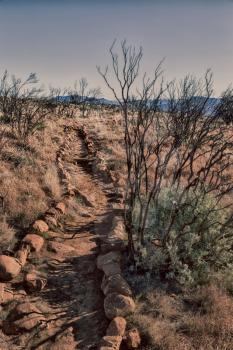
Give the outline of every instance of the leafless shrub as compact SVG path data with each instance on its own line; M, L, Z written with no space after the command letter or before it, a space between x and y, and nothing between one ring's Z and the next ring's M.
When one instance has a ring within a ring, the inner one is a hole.
M232 211L232 203L226 201L233 188L231 175L232 163L233 133L231 127L223 123L215 109L210 108L211 97L213 92L212 74L209 70L201 81L189 76L178 84L171 82L167 84L159 83L160 65L155 69L154 76L150 79L144 75L142 81L142 87L140 91L134 86L139 74L139 69L142 56L142 49L137 50L124 42L121 45L121 61L114 51L114 43L110 50L113 74L116 80L117 86L109 82L108 67L103 71L98 67L99 72L119 103L123 115L125 134L125 146L127 166L126 209L126 221L128 232L130 255L135 259L136 255L142 256L148 242L151 247L153 240L163 250L165 267L173 264L178 260L174 273L178 273L179 268L195 270L195 249L199 249L199 245L204 244L205 252L198 250L199 258L203 264L212 263L221 266L221 262L228 263L232 262L231 246L233 238L232 233L233 216ZM169 206L160 210L164 187L170 188L171 194L168 198ZM156 225L152 226L148 220L149 211L153 205ZM187 251L182 253L181 244L189 245ZM137 218L136 223L133 216L137 209ZM214 248L219 253L211 256ZM135 256L135 241L137 246L137 253Z
M19 79L14 76L10 76L6 70L0 82L0 111L3 121L7 122L10 124L12 132L17 139L23 143L27 143L29 136L36 132L38 130L43 127L43 124L46 118L51 112L51 107L46 98L42 96L42 89L38 85L38 80L35 74L30 74L26 80Z
M56 106L58 115L61 117L71 117L71 118L75 116L78 110L80 110L83 117L84 117L88 109L89 104L96 101L94 100L102 94L100 88L90 88L86 78L81 78L78 83L77 80L72 88L60 89L50 88L50 101Z

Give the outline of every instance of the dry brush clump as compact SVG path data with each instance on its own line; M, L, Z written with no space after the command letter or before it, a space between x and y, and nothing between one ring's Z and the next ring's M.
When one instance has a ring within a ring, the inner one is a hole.
M9 75L7 71L5 71L0 82L0 110L2 122L4 122L10 126L11 133L18 141L24 145L27 144L29 137L39 130L43 128L45 119L50 115L53 109L46 96L42 95L43 90L38 85L38 80L35 74L31 74L24 80Z

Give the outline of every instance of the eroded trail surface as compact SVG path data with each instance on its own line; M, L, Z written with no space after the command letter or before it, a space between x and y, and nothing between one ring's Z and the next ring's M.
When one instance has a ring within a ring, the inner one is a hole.
M98 349L98 344L106 329L107 323L103 308L103 296L100 288L101 284L102 274L96 267L96 257L99 251L99 239L101 235L106 235L111 226L114 213L112 202L114 195L114 189L112 184L103 181L93 170L93 165L88 155L82 139L75 129L69 133L69 142L62 153L62 161L64 168L68 173L71 185L74 189L75 195L67 201L67 212L59 228L49 231L45 247L38 257L36 269L46 272L47 286L37 294L27 296L28 301L38 306L46 317L46 325L31 334L19 336L17 349L38 349L43 350L48 349L52 350L61 349Z
M111 184L103 183L101 179L93 171L92 162L88 159L88 155L83 142L76 132L74 132L73 138L64 154L63 159L64 167L70 175L72 185L77 191L74 199L78 204L78 210L73 202L74 208L70 205L70 211L65 219L63 232L55 238L50 244L52 250L56 250L55 255L49 256L48 264L50 268L50 272L48 278L48 287L44 292L42 296L47 302L52 309L61 314L60 318L54 322L53 327L59 330L72 325L76 343L77 341L77 348L94 348L98 343L106 328L106 322L103 307L103 297L100 289L102 274L97 270L96 263L96 256L98 252L98 240L100 235L105 234L111 224L112 211L112 207L108 200L111 196L113 189ZM60 247L55 242L61 243Z

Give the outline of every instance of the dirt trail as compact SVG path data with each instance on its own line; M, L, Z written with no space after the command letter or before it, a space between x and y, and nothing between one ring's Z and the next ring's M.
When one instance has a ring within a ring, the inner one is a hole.
M106 235L112 224L112 218L114 214L112 203L114 199L114 188L112 184L103 182L101 178L93 172L92 162L88 158L87 152L82 139L74 129L69 135L70 140L69 147L64 150L62 160L65 169L70 175L70 180L77 193L68 206L68 211L61 228L50 233L47 242L47 246L41 254L38 268L45 271L47 275L47 287L37 295L29 296L29 301L38 305L47 317L47 326L29 337L23 348L28 349L52 350L59 349L81 349L98 349L98 344L106 329L107 323L103 308L103 296L100 288L102 275L96 266L96 257L99 251L98 243L101 235ZM66 338L66 345L59 344L59 336L67 331L71 333ZM69 336L72 340L68 348Z

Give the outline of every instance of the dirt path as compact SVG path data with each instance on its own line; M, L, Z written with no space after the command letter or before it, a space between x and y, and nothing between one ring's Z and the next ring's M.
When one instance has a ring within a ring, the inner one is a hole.
M82 140L74 129L70 138L69 147L64 150L62 159L65 169L70 175L70 180L77 194L69 203L67 213L60 229L50 232L47 241L47 246L41 254L38 269L44 270L47 275L47 287L37 295L30 296L29 301L38 305L46 316L48 321L44 331L40 329L25 340L23 349L55 350L60 349L98 349L98 344L106 329L107 323L103 308L103 296L100 288L102 275L96 266L96 257L99 251L98 243L101 235L106 235L111 226L114 213L112 206L114 191L112 184L104 183L101 178L93 172L92 162L88 159L87 151Z

